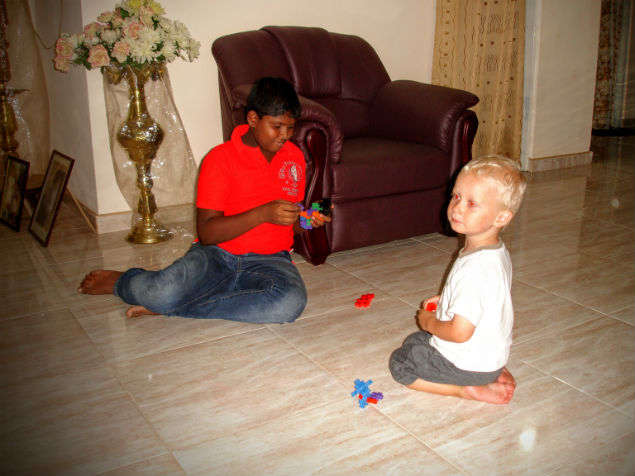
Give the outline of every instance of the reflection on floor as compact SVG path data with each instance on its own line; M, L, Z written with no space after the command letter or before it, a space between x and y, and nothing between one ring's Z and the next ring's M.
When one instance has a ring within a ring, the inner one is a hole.
M634 474L634 162L633 137L611 138L593 138L593 165L533 174L521 211L504 235L514 263L515 338L508 367L519 383L511 404L500 406L421 394L402 388L390 378L387 357L415 327L414 312L422 298L437 291L459 245L457 238L429 235L331 256L325 265L314 267L297 259L309 292L309 305L300 320L291 325L271 326L159 317L125 319L125 305L112 296L85 296L75 293L81 277L92 268L161 267L182 254L193 237L193 224L180 224L177 238L159 245L130 245L122 233L93 235L71 204L64 203L48 248L41 247L23 227L19 234L3 225L0 230L0 365L1 385L0 474L170 474L336 474L455 475L512 474L579 475ZM356 378L373 381L372 390L384 392L383 400L362 410L350 395ZM368 291L376 294L370 308L356 309L353 301Z

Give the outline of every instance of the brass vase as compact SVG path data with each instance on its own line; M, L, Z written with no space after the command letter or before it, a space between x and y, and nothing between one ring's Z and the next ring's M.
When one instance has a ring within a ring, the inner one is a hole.
M149 79L156 80L160 79L164 69L164 63L145 64L140 68L134 68L128 65L122 68L109 67L104 71L109 81L116 84L123 79L127 81L129 88L129 102L127 119L123 123L117 133L117 140L127 153L130 159L136 166L139 195L137 206L139 217L134 220L131 230L126 239L131 242L148 244L161 242L170 239L173 234L167 229L155 220L154 216L158 209L152 192L153 182L151 171L152 162L163 139L164 133L160 126L150 115L147 108L144 86Z

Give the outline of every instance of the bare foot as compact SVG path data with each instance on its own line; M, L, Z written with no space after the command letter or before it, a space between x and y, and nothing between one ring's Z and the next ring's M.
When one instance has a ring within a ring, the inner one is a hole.
M126 312L126 316L130 318L134 318L143 316L148 315L159 315L159 314L148 310L148 309L143 306L137 305L130 307Z
M486 385L478 386L464 386L465 398L496 404L506 404L512 399L516 386L516 381L510 372L505 367L496 381Z
M107 294L113 294L114 286L117 280L124 272L109 270L94 270L87 274L80 284L78 291L79 293L96 295Z
M516 386L516 382L514 378L507 368L503 368L503 369L497 380L498 382L503 383L507 383L511 384L515 387Z

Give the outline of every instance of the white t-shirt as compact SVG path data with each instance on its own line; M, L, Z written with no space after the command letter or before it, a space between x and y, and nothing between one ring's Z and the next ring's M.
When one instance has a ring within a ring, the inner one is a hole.
M431 337L431 345L458 368L469 371L487 372L501 369L507 362L512 341L513 311L511 296L512 268L511 258L503 242L499 240L499 244L465 253L462 250L453 265L445 284L437 308L437 319L444 321L450 320L457 314L469 320L476 327L471 339L463 343L456 343L443 340L435 336Z

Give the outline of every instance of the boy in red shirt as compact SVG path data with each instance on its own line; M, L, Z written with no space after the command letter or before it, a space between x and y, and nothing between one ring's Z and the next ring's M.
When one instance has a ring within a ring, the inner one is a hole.
M303 312L307 299L304 284L290 256L294 233L304 232L299 223L300 208L297 203L303 201L305 186L305 161L302 152L289 141L302 108L293 87L284 79L267 77L256 81L247 101L246 114L247 124L236 127L230 140L212 149L203 160L198 181L196 222L198 239L183 257L161 270L152 272L135 267L126 271L96 270L88 274L77 291L87 294L114 294L133 306L125 313L130 317L152 314L175 315L196 318L214 318L257 323L277 323L292 322ZM312 220L312 227L320 227L331 218L322 215Z

